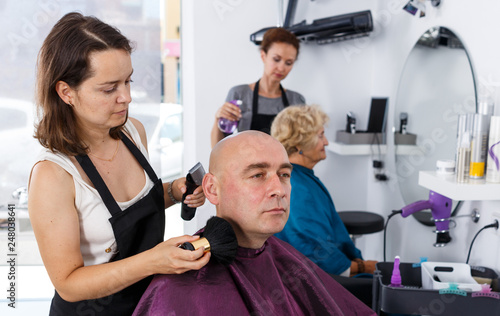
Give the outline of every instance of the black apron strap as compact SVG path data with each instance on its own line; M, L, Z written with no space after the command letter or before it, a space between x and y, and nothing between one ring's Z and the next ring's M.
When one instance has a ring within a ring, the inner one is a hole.
M289 106L289 102L288 100L285 92L284 89L280 83L280 88L282 95L282 101L283 103L285 108Z
M144 169L148 175L152 182L157 182L158 178L156 174L147 160L138 147L122 132L120 132L122 140L129 150Z
M258 130L270 134L270 129L273 121L277 114L270 115L266 114L259 114L258 111L259 89L259 85L260 79L256 82L253 93L252 108L252 117L250 127L251 130ZM285 92L283 88L280 83L281 96L284 108L288 107L289 103Z
M113 197L94 165L88 156L89 155L80 155L75 157L91 181L95 188L98 192L107 208L112 216L122 211Z
M254 87L252 103L252 116L255 117L258 113L258 97L259 97L258 93L259 89L259 86L260 78L256 83ZM253 117L252 120L253 122Z
M259 85L260 79L256 82L253 93L252 108L252 114L257 116L258 112L258 107L259 89ZM281 95L283 104L285 108L289 106L289 102L287 98L286 94L281 84L280 85Z
M98 192L107 208L112 216L122 211L121 210L105 183L92 162L88 156L89 155L80 155L75 157L91 181ZM122 132L120 131L121 139L132 154L140 164L141 166L146 172L154 184L159 179L147 160L137 146Z

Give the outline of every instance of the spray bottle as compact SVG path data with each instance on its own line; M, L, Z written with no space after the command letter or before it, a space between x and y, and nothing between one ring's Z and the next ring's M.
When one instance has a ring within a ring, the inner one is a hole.
M228 134L232 134L236 129L238 125L238 121L232 121L228 119L220 117L218 122L218 126L220 130L224 133ZM229 102L239 107L243 104L241 100L233 100Z

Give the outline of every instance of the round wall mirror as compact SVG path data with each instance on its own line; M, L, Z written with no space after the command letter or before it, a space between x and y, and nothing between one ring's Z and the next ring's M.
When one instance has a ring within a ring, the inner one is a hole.
M409 204L419 200L427 200L429 196L429 190L418 185L418 179L419 171L431 171L436 170L436 161L443 159L455 160L457 124L458 114L472 113L476 111L476 92L473 71L468 55L460 39L449 29L442 27L434 27L425 32L417 42L409 54L402 73L397 95L395 111L395 134L396 170L400 190L405 203Z

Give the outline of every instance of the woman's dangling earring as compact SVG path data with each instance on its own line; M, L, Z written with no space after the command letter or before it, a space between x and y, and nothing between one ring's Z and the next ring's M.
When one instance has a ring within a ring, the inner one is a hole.
M299 153L301 155L304 153L302 152L304 151L300 150Z

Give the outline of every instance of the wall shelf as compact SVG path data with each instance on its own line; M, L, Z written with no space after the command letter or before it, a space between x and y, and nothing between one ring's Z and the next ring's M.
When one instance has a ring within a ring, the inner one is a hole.
M378 145L362 144L347 144L332 142L327 147L328 150L336 154L341 155L369 155L373 154L378 155L380 149L380 154L386 154L387 150L387 145L382 145L376 146Z
M347 144L335 142L331 142L327 147L328 150L336 154L343 155L364 155L379 154L379 150L375 144L372 145L368 144ZM422 152L421 148L415 145L395 145L396 155L416 155ZM387 154L387 145L383 144L380 147L380 154Z
M453 200L461 201L468 200L500 200L500 183L489 183L482 180L470 180L466 183L457 183L455 179L456 175L455 174L449 175L439 175L435 172L427 171L419 171L419 185L445 196Z

